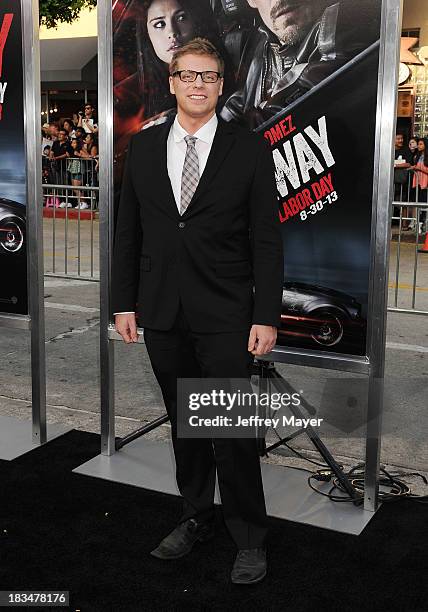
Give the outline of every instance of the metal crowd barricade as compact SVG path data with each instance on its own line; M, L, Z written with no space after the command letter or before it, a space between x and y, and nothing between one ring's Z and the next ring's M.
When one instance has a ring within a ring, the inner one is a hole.
M45 275L92 281L99 281L98 258L99 251L98 212L99 190L98 183L97 160L93 159L67 158L54 163L50 160L44 161L43 204L45 209L44 222L45 250ZM68 162L75 159L79 162L74 168ZM79 184L72 184L72 176ZM81 172L70 173L70 168ZM53 182L45 182L49 180L57 179Z
M72 178L80 180L82 187L87 186L98 187L98 158L67 158L59 160L53 160L43 156L42 160L43 184L46 185L51 184L63 186L72 185Z
M391 243L390 289L394 290L390 297L390 304L387 310L394 312L428 315L428 306L418 307L418 301L417 296L422 296L426 291L428 300L428 251L427 247L428 213L428 189L421 188L418 174L410 170L405 183L395 183L395 194L392 206ZM410 303L404 303L403 292L410 292Z

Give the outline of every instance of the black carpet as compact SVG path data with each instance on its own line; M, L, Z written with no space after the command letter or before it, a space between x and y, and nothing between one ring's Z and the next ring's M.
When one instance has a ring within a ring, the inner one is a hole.
M0 511L0 590L70 590L72 609L83 612L196 611L344 611L381 611L419 612L428 611L428 506L409 501L384 505L359 537L352 536L280 520L272 520L269 547L269 575L261 584L248 587L231 585L229 575L236 552L218 513L218 534L214 541L201 545L185 558L177 561L163 562L147 555L170 530L180 515L181 505L179 498L71 473L72 469L99 453L100 441L98 435L73 431L11 462L0 461L1 488Z

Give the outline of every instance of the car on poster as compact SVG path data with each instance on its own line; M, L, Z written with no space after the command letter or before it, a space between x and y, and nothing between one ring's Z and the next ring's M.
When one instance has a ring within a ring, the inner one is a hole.
M26 272L27 268L26 247L26 208L23 204L4 198L0 198L0 268L2 272L2 279L0 295L0 311L10 313L22 314L26 312L27 304L27 291Z
M279 331L279 344L288 344L294 340L313 348L324 349L336 348L343 343L351 343L354 336L360 334L365 325L365 321L361 314L361 306L356 299L345 293L324 287L297 282L286 282L283 289L281 321L282 325Z

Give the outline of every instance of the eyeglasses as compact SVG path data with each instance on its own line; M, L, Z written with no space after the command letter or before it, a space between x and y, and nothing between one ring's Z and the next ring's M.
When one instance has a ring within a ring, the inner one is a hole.
M200 75L204 83L214 83L218 81L218 79L224 77L221 73L213 71L202 71L202 72L190 70L181 70L173 72L172 76L179 76L180 80L184 82L195 82L199 74Z

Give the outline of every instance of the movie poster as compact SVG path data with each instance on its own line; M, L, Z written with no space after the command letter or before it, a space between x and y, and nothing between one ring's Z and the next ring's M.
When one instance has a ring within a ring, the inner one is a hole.
M26 165L24 131L23 80L23 63L21 21L21 9L19 0L2 0L0 4L0 279L0 313L28 314L27 284L26 233L26 180L25 171Z
M282 324L278 337L278 345L354 355L366 355L366 345L377 90L381 9L382 0L191 0L117 0L113 6L114 47L115 185L119 194L123 158L131 135L162 121L175 110L175 101L168 88L168 65L174 50L196 36L202 36L212 41L225 58L225 88L217 113L226 121L234 121L256 131L270 143L276 171L278 215L284 242L284 278Z

